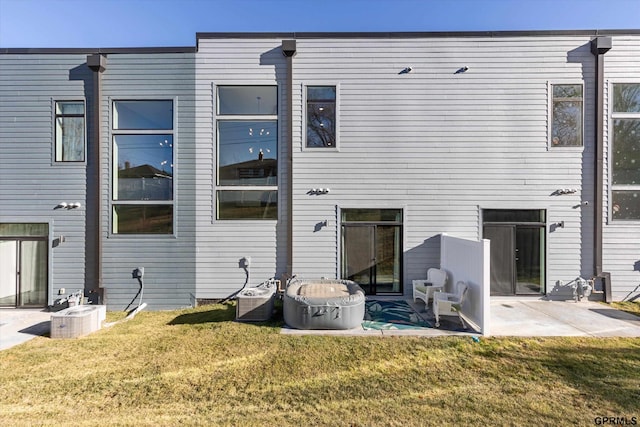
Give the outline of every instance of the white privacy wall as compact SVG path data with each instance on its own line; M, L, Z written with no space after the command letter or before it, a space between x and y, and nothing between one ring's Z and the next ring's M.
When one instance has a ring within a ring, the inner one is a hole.
M441 234L441 268L447 271L449 278L447 292L453 292L455 284L459 281L465 281L469 288L466 298L462 306L462 316L474 329L486 336L490 334L490 240L484 239L479 241L459 238Z

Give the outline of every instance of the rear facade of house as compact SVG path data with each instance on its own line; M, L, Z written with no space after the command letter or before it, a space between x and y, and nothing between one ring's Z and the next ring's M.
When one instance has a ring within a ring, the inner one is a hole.
M491 295L552 296L562 294L576 277L592 278L605 299L627 300L640 294L640 31L614 31L459 33L342 33L198 34L196 48L74 49L0 49L0 306L43 307L77 290L117 310L124 309L140 290L131 270L144 266L144 301L153 309L177 308L227 298L247 284L253 285L270 278L346 278L360 283L369 295L411 295L411 280L425 278L427 268L440 266L440 234L491 241Z

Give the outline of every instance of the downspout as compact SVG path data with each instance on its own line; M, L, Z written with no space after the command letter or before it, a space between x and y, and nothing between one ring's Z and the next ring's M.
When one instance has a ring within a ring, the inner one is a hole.
M287 161L287 171L288 175L287 184L287 253L286 279L293 277L293 180L293 86L293 57L296 53L296 40L282 40L282 50L283 54L286 58L287 92Z
M89 143L94 145L92 150L94 189L87 189L92 192L94 198L92 203L94 210L93 215L94 221L93 238L94 250L93 283L92 292L96 293L98 297L97 303L103 304L102 255L101 216L101 169L102 165L101 132L100 124L101 118L101 101L102 73L106 68L106 56L99 54L87 55L87 65L93 72L92 86L91 121Z
M612 45L612 39L608 36L600 36L591 40L591 52L595 57L596 100L595 119L595 139L596 143L595 164L595 190L594 213L594 278L603 280L603 287L605 302L611 302L611 292L610 273L602 271L603 259L603 219L604 197L604 97L604 54L610 50Z

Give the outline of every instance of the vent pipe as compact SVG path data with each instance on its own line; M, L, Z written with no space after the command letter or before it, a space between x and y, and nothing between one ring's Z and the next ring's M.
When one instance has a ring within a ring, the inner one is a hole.
M92 155L88 163L91 167L93 182L93 188L87 187L87 201L89 202L89 193L93 195L92 205L94 206L92 210L87 209L87 215L91 210L93 214L92 220L94 225L92 229L93 236L87 235L87 241L93 241L93 283L89 291L98 294L99 303L102 303L102 250L101 221L101 173L100 169L102 164L101 131L100 125L102 112L101 107L101 102L102 74L106 68L106 56L99 54L87 55L87 65L93 72L92 86L90 131L88 141L89 145L92 146Z
M604 54L610 50L612 46L612 40L610 36L600 36L591 40L591 52L595 57L596 100L595 119L595 140L596 144L595 157L595 192L594 215L594 277L604 280L603 287L605 298L605 302L611 302L611 295L610 274L602 271L603 257L602 253L603 249L603 232L604 184L604 71Z
M293 180L293 85L293 57L296 53L296 40L282 40L282 50L283 54L286 58L287 90L287 159L287 239L287 254L286 279L293 277Z

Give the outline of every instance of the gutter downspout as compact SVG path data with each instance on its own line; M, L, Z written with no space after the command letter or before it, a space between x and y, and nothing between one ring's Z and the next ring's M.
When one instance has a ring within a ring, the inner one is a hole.
M287 90L287 131L288 135L287 140L287 172L288 174L287 185L287 262L285 275L287 280L293 276L293 181L292 177L293 173L293 104L293 57L296 53L296 40L282 40L282 50L283 54L286 58Z
M604 196L603 192L604 184L604 54L610 50L612 45L612 40L610 36L600 36L591 40L591 52L595 57L596 100L595 119L596 152L595 155L595 183L594 224L594 268L595 278L599 278L604 280L603 287L605 302L611 302L611 292L610 273L602 271L603 245L603 218Z
M106 57L101 54L93 54L87 56L87 65L93 72L92 102L91 129L89 141L93 146L93 169L94 189L87 189L93 192L94 199L92 204L94 209L93 215L94 225L93 235L94 251L94 265L93 292L98 294L99 304L103 304L102 249L101 220L101 169L102 163L101 134L100 121L101 123L102 74L106 68Z

